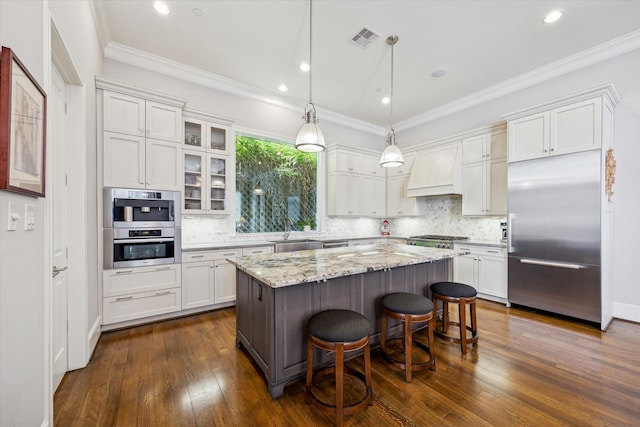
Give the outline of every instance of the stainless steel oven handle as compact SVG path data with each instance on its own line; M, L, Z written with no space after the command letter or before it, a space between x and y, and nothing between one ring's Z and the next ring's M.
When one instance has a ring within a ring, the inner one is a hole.
M173 238L163 238L153 239L143 238L140 238L136 239L114 239L114 244L140 243L158 243L169 242L173 242L176 240Z

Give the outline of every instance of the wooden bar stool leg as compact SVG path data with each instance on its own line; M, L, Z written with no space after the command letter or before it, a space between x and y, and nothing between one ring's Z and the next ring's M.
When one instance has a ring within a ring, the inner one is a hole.
M467 349L466 318L466 306L464 298L460 298L459 305L460 339L462 354L466 354Z
M381 330L380 347L382 351L384 351L386 347L386 337L387 321L387 317L383 310L381 318Z
M405 380L410 383L412 380L412 322L412 316L408 315L405 315L405 319L403 327L404 331L403 349L405 353Z
M370 350L370 342L367 342L364 351L365 375L365 382L368 393L372 393L371 367ZM369 399L368 406L373 406L373 399Z
M343 426L344 408L344 344L337 344L336 348L335 371L336 393L336 412L337 426L339 427Z
M308 404L310 403L309 396L309 392L312 386L313 368L313 357L314 347L311 341L312 340L308 340L308 350L307 363L306 384L306 388L307 392L305 395L305 403Z
M448 303L449 302L443 301L443 328L442 332L445 333L447 332L449 320Z
M434 337L434 324L436 321L435 317L436 317L435 313L436 313L434 309L434 313L432 319L428 321L428 345L429 351L434 362L430 369L434 371L435 371L435 360Z
M476 310L476 305L475 300L470 306L471 321L472 337L475 338L477 337L477 331Z

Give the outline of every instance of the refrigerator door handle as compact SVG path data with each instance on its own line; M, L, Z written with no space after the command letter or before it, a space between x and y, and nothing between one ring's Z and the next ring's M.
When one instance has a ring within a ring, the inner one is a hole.
M579 264L567 263L561 262L547 261L531 259L524 258L519 261L524 264L529 264L545 266L563 268L577 270L584 268L584 266Z
M512 244L513 222L514 224L515 214L511 213L507 216L507 248L508 253L511 253L515 251L515 249Z

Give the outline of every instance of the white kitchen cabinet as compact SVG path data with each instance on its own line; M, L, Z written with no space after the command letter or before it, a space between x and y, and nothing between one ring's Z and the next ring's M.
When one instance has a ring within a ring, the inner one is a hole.
M505 302L507 297L507 274L506 249L468 244L454 244L455 249L466 249L470 251L469 255L461 256L454 258L454 281L472 286L478 291L478 296L482 298Z
M462 198L462 214L470 216L499 215L507 215L507 143L506 132L504 127L491 132L463 139Z
M181 147L180 143L182 132L182 106L166 104L132 95L104 90L102 95L103 159L104 170L103 177L103 186L178 191L181 187Z
M380 166L380 155L375 154L362 154L362 174L365 175L377 177L385 177L387 169Z
M406 197L410 175L400 175L398 176L392 176L387 178L387 200L386 213L387 217L417 216L422 213L421 209L422 205L421 200L415 197Z
M212 120L224 120L229 123L227 119L192 111L186 111L184 121L183 183L183 209L185 214L228 214L230 210L230 196L234 178L234 142L235 135L230 125L217 123Z
M363 176L362 179L361 195L362 209L362 215L370 217L384 217L386 213L386 180L384 177L368 176Z
M260 247L252 247L242 248L242 256L256 255L263 254L269 254L273 253L273 246L262 246Z
M385 178L387 174L386 170L379 165L380 154L372 151L336 146L332 146L327 151L327 211L329 216L346 216L385 217L386 213L387 187Z
M519 161L596 149L600 148L602 144L602 98L598 97L577 102L509 120L508 124L509 146L509 162Z
M229 168L232 162L228 156L213 154L203 151L185 150L183 152L184 163L183 196L184 202L183 206L185 214L227 214L229 210L228 199L230 193L229 186L230 182Z
M103 325L138 319L155 315L173 312L181 309L181 289L182 283L179 263L167 266L160 266L140 267L124 269L103 270Z
M205 251L188 252L183 254L182 273L182 310L235 301L235 267L226 260L226 258L239 256L241 251L237 249Z
M328 215L333 216L360 216L363 214L362 207L362 196L361 192L362 186L362 176L345 172L334 172L328 174L327 180L328 186L328 193L330 196L328 202Z
M166 104L116 92L104 91L103 106L104 118L103 127L105 131L127 134L179 143L182 135L182 107Z
M328 164L329 170L343 172L361 174L363 169L362 168L363 156L362 152L343 148L337 148L331 147L328 152Z

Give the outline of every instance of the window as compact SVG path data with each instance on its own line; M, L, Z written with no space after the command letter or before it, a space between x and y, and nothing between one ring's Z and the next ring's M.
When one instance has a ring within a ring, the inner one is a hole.
M293 145L279 142L245 136L237 134L236 141L236 233L255 233L280 232L285 230L285 221L289 220L289 230L301 230L308 224L313 230L316 226L317 186L317 154L300 152Z

